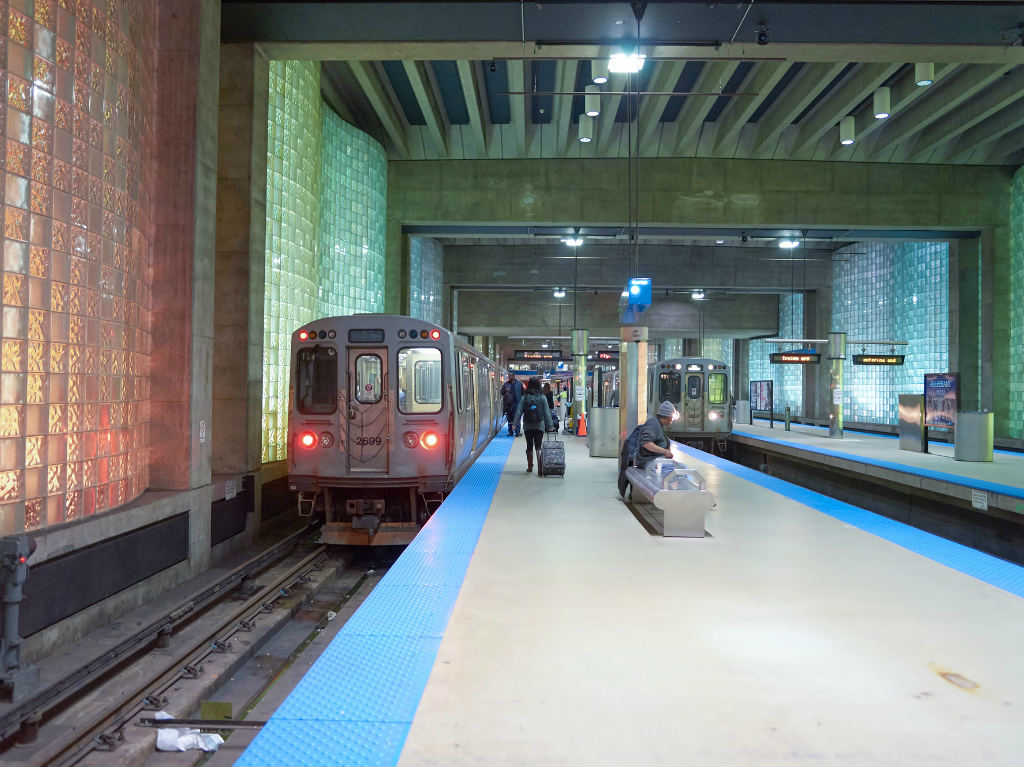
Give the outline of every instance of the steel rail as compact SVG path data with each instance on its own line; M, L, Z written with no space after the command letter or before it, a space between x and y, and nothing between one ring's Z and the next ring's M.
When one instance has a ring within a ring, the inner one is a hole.
M248 631L259 615L272 611L274 602L287 594L287 587L307 579L309 574L319 568L319 561L326 552L326 546L319 546L291 567L273 583L262 588L216 627L202 635L189 649L169 661L164 671L154 679L139 684L122 702L106 712L97 713L83 730L62 742L56 739L49 742L42 749L31 754L33 761L53 767L75 764L93 750L113 750L123 737L120 731L143 711L154 709L151 701L163 699L168 690L181 679L197 677L202 671L201 662L213 654L230 649L230 639L239 631Z

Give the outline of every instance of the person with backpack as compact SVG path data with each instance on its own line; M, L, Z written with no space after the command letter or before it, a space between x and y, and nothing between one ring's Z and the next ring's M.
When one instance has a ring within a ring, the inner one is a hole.
M534 463L534 451L539 456L543 439L544 430L554 431L554 424L547 400L541 390L541 386L539 377L532 377L527 386L526 393L519 402L514 417L516 423L521 416L526 439L527 472L532 472Z
M502 403L508 426L508 436L518 436L520 432L518 424L518 420L513 418L513 416L521 399L522 391L522 385L515 377L514 373L509 373L509 377L501 389Z

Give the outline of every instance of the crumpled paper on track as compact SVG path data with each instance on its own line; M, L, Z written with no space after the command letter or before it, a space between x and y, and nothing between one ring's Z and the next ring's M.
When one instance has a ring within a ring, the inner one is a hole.
M218 734L212 733L203 733L197 729L158 728L156 747L158 751L177 751L200 750L207 752L216 751L225 740ZM171 719L176 718L164 711L155 713L154 719Z

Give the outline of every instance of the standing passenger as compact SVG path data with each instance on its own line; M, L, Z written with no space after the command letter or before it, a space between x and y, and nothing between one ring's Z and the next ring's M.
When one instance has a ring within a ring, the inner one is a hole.
M566 408L568 397L564 383L560 388L557 397L557 417L560 424L565 424L566 412Z
M521 398L521 384L515 377L513 373L509 373L509 377L505 384L502 386L501 391L504 412L508 423L508 436L518 436L519 431L514 415Z
M540 378L532 377L529 382L527 389L517 408L515 415L516 423L521 415L526 438L527 472L532 472L534 460L534 450L537 454L539 459L544 430L553 430L554 426L547 400L541 391Z

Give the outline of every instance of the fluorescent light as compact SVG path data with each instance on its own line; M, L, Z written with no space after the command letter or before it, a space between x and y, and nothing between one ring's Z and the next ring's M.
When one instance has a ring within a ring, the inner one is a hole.
M543 343L542 346L543 349L545 349L549 348L549 344L547 343Z
M692 300L699 301L705 300L705 294L703 290L695 290L691 292L691 296Z
M722 239L717 239L715 242L715 244L720 245L724 244L725 241Z
M932 85L934 81L934 63L915 63L915 84L920 87L926 87Z
M801 241L793 239L782 239L778 242L778 246L783 249L793 249L799 247Z
M638 73L643 67L647 55L640 53L614 53L610 58L608 62L608 70L614 73L633 74Z
M561 239L561 242L571 247L580 247L583 243L583 237L569 237Z
M855 118L849 115L841 119L839 124L840 136L840 143L845 146L852 145L855 141Z
M593 133L594 118L585 114L579 116L578 136L580 143L588 143L592 141Z
M891 92L889 87L880 87L874 92L873 99L873 111L875 119L885 119L889 117L891 113Z
M591 60L591 71L593 84L603 84L608 82L608 64L603 60Z
M596 117L600 114L600 88L596 85L589 85L585 87L585 114L591 118Z
M566 292L564 288L556 287L553 292L553 297L558 298L563 298L566 296Z

